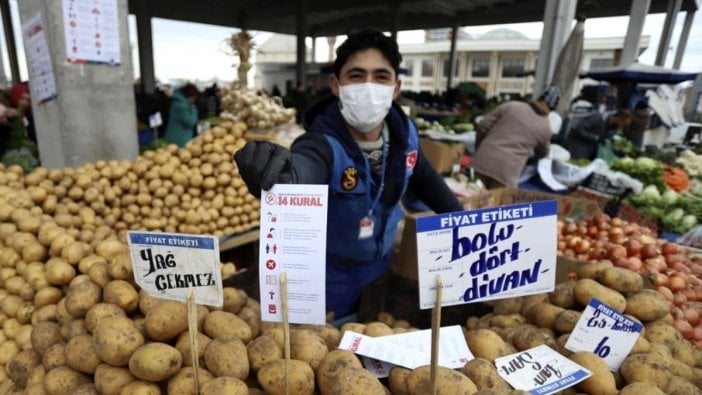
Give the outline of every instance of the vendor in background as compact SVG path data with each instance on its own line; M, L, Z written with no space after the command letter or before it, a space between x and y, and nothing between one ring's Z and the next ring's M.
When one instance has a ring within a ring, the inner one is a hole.
M186 143L194 137L195 133L195 128L199 119L196 104L199 92L196 86L189 83L176 90L171 99L167 128L163 138L170 143L176 144L180 147L184 147Z
M611 139L618 131L620 132L627 129L632 118L627 110L620 110L604 119L602 114L593 107L591 113L583 118L570 132L563 146L570 152L572 159L583 159L594 160L597 156L598 148L599 144L608 139Z
M306 132L293 143L290 150L268 141L251 141L234 155L239 171L250 192L257 196L277 183L327 184L330 190L329 197L326 260L326 309L333 311L338 326L346 319L355 319L362 290L389 270L392 247L399 222L404 216L399 200L409 190L437 213L461 211L462 206L420 150L416 126L393 101L400 92L401 82L398 78L399 65L402 59L396 42L378 30L364 29L354 33L337 49L333 75L330 79L332 95L323 98L308 109L302 119Z
M651 113L647 102L643 100L639 100L631 113L631 121L629 127L623 130L623 135L633 144L642 149L644 133L651 119Z
M528 159L533 155L540 159L548 154L552 132L551 125L548 118L548 114L555 109L560 98L560 90L556 87L548 87L537 100L529 102L509 101L502 104L482 119L476 128L476 152L470 164L486 188L490 189L505 186L516 187L520 176Z
M27 83L22 83L13 86L7 95L9 102L9 106L5 108L4 117L6 121L0 128L0 140L2 140L2 144L0 144L0 160L5 166L20 165L27 174L29 172L39 165L39 154L31 114L31 105L29 89Z
M597 153L597 148L600 141L607 137L605 133L605 128L604 115L599 112L590 102L587 115L583 116L568 134L563 146L570 152L572 159L584 159L593 160ZM583 101L577 103L587 103ZM584 108L582 104L579 105Z

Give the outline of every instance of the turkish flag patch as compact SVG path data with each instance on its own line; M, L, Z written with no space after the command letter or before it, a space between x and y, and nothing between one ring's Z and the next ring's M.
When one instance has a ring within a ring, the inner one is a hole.
M412 170L415 166L417 162L417 159L418 153L416 150L408 153L406 157L406 162L407 170Z

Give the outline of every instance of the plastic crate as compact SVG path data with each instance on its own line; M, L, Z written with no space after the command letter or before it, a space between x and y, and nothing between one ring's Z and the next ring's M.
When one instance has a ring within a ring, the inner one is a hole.
M627 188L612 185L608 178L605 175L597 173L593 173L584 181L583 185L587 188L603 193L615 196L619 196L624 194L626 192Z

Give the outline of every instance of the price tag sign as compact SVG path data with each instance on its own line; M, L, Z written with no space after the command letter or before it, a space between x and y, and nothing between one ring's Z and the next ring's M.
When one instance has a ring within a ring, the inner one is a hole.
M214 236L175 234L152 232L128 232L128 245L136 283L150 295L155 297L186 302L189 289L193 289L195 303L219 307L223 305L223 295L221 275L219 264L219 253L218 240Z
M581 351L590 351L603 358L612 372L617 370L631 350L642 331L643 325L627 317L593 297L589 302L564 347L574 352Z
M526 391L534 395L545 395L555 393L570 387L591 376L591 372L545 345L541 345L524 351L495 359L495 364L499 375L516 389Z
M549 292L555 288L557 233L557 201L552 200L420 217L416 220L419 294L420 309L434 308L436 295L435 282L437 274L441 275L443 283L442 302L444 306L507 298Z

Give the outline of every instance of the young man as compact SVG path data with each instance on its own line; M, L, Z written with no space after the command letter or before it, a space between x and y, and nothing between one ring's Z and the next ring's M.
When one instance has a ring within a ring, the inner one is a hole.
M416 127L393 101L399 95L401 83L398 74L401 57L396 42L377 30L365 29L353 34L338 48L331 83L332 96L326 97L309 108L303 118L306 132L293 143L290 151L276 144L260 141L250 142L234 155L239 171L250 192L258 196L261 189L268 190L276 183L329 184L329 198L326 269L326 309L333 311L337 320L355 313L360 295L364 287L385 273L388 268L397 225L403 215L400 200L409 189L436 213L460 211L462 207L445 183L421 152Z

